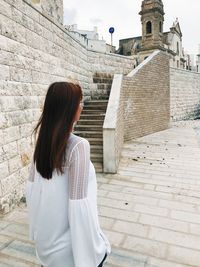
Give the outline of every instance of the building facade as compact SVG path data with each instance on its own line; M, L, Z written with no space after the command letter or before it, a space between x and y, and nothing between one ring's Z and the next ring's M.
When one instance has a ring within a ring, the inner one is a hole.
M77 40L86 46L89 50L97 52L106 53L115 53L116 50L114 46L107 44L105 40L101 40L100 41L97 27L95 26L92 31L86 30L79 30L77 24L73 24L71 25L65 25L65 29L69 31L72 36Z
M142 3L141 10L138 14L141 16L142 32L142 36L134 37L126 39L119 40L119 48L118 53L124 55L138 55L138 63L142 62L146 58L154 51L158 49L166 52L170 57L170 66L180 68L186 68L186 57L183 50L182 43L182 34L180 26L178 19L174 22L172 26L168 32L163 32L164 16L164 6L162 0L143 0Z

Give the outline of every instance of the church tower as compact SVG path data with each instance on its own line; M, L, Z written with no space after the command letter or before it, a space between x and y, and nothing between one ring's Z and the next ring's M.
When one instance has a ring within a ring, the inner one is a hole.
M163 41L163 31L164 13L165 15L162 0L143 0L142 3L141 10L139 14L141 15L142 29L142 39L141 50L149 50L162 49L164 48Z

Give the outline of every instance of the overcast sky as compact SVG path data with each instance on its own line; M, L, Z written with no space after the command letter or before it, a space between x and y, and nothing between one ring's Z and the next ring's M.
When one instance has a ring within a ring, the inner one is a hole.
M118 49L119 39L141 36L141 25L139 12L141 9L142 0L69 0L64 0L64 24L78 24L78 29L89 30L93 30L94 25L98 27L99 38L106 40L107 43L110 43L110 35L108 31L111 26L115 28L115 31L113 35L113 43ZM183 46L186 51L191 54L196 54L200 52L198 48L200 43L200 0L163 0L165 14L164 31L168 31L177 17L178 18L183 35Z

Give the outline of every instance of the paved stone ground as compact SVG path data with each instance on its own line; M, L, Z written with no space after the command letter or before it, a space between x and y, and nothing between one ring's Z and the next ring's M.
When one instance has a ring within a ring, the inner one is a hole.
M98 196L100 220L102 226L112 245L112 253L106 261L105 267L185 267L193 266L200 267L200 142L200 120L171 124L172 128L134 140L125 144L122 153L118 174L114 175L98 174ZM23 204L0 220L0 266L20 267L39 266L34 254L33 244L28 239L27 211Z

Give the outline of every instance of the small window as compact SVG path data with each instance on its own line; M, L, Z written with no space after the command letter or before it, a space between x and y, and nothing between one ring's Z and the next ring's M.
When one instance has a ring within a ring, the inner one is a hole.
M162 22L160 20L159 25L159 30L161 34L162 32Z
M148 21L146 24L146 34L151 34L152 32L152 25L151 21Z
M179 42L177 42L177 55L179 55Z
M136 47L136 49L140 49L140 44L138 43Z

